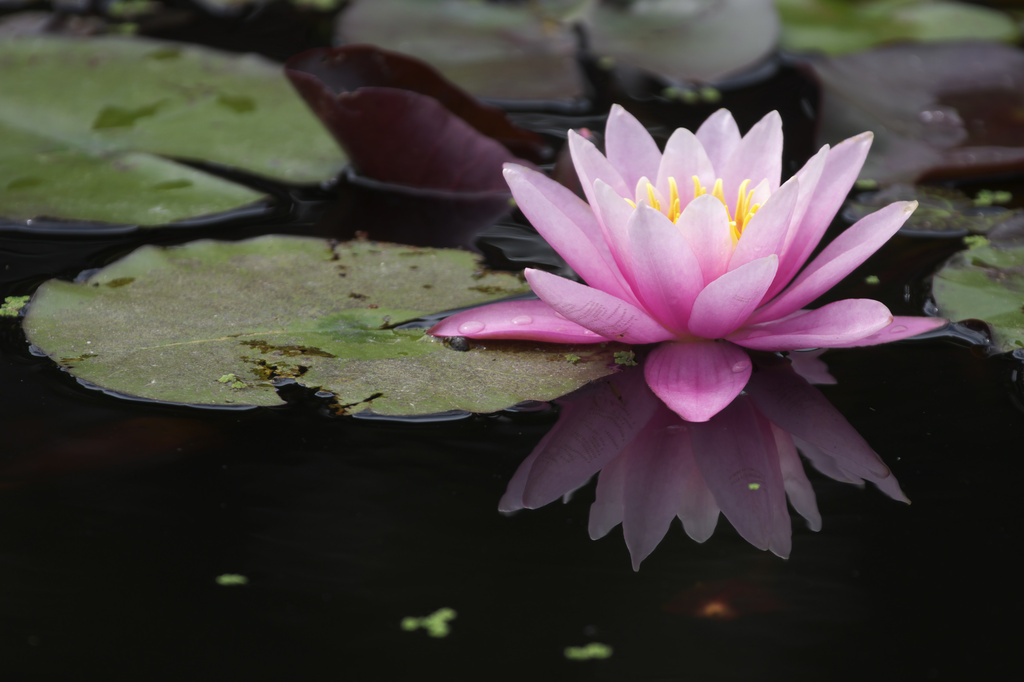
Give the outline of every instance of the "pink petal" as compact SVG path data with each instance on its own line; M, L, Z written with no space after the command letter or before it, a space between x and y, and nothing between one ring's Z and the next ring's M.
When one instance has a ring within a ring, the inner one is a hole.
M589 203L592 207L596 204L593 186L596 181L601 180L611 186L620 197L631 197L633 188L625 183L620 173L592 143L570 129L568 133L568 141L571 155L583 189Z
M631 556L634 570L638 570L641 562L657 547L676 515L685 471L684 461L679 455L684 442L689 443L686 428L675 413L663 408L628 447L628 457L623 496L623 535Z
M799 180L792 178L770 197L758 211L744 229L733 252L728 267L730 271L753 261L774 254L779 254L790 227L797 200L800 194Z
M682 207L686 206L692 199L692 177L697 176L704 187L712 187L716 179L714 168L701 143L693 133L686 129L680 128L675 130L667 142L656 179L656 188L666 196L669 192L669 177L674 178L677 183Z
M724 109L720 109L706 119L696 132L696 137L701 143L716 172L716 176L720 177L728 160L739 143L741 138L737 124L729 111Z
M723 338L741 326L756 308L776 274L778 259L774 254L748 263L726 273L706 286L696 297L689 322L689 331L694 335L709 339Z
M739 345L750 349L776 351L852 345L857 341L868 337L890 324L893 319L888 309L881 303L867 299L843 299L811 311L803 311L782 319L745 327L729 335L729 340Z
M590 207L569 190L539 172L511 164L505 164L504 176L520 209L541 235L589 285L618 296L624 295L626 288L604 239L603 231Z
M536 508L549 503L578 488L621 452L649 421L659 403L644 385L642 372L626 370L606 381L596 382L560 400L562 411L555 426L534 450L539 453L533 460L525 480L510 497L513 502L518 494L523 508Z
M732 254L732 240L729 222L729 215L724 205L712 195L702 195L689 203L683 211L676 223L677 227L687 240L699 263L705 284L712 282L725 273Z
M503 301L460 312L446 318L432 327L428 333L439 337L462 336L470 338L525 339L555 343L596 343L609 340L564 318L543 301L526 300L522 301Z
M594 185L593 190L596 202L592 207L597 217L613 260L624 279L630 286L633 281L632 257L629 248L628 224L636 209L631 205L608 184L599 180ZM632 299L623 297L625 301Z
M896 233L917 206L917 202L897 202L881 209L863 218L841 234L818 255L785 291L760 309L752 318L752 322L759 322L786 316L814 300L841 280L861 264Z
M661 325L646 312L620 299L596 289L538 270L526 269L524 273L534 292L556 311L568 319L608 339L639 344L652 343L673 338L674 334Z
M649 133L639 121L622 107L617 104L612 106L606 125L605 146L608 161L616 168L627 186L635 186L642 176L654 177L661 162L661 153L657 145Z
M813 531L819 531L822 526L822 520L816 502L816 497L812 486L807 477L793 441L789 435L777 427L773 427L776 447L779 456L780 466L786 493L790 503L793 507L807 522L809 528Z
M795 273L791 265L799 257L801 266L806 259L801 231L808 209L817 198L817 188L829 154L829 148L826 144L792 177L800 183L800 193L790 221L789 229L779 252L780 260L779 273L765 297L764 302L768 301L781 291L792 278Z
M703 287L703 279L698 261L686 240L672 222L660 212L647 206L642 206L635 211L629 227L630 248L634 269L634 291L646 310L666 326L678 332L685 332L694 300Z
M948 320L941 318L906 316L895 316L891 324L885 327L876 333L853 342L847 345L831 346L835 347L845 347L874 345L898 341L936 330L948 324Z
M795 276L817 246L855 182L866 157L873 137L871 133L864 133L844 141L830 149L813 197L801 222L790 242L792 248L788 249L780 266L779 279L787 282Z
M691 426L695 458L702 475L722 512L743 538L760 549L769 549L783 558L788 557L791 541L790 521L786 505L784 483L771 429L767 421L760 419L747 400L737 400L708 422Z
M650 353L644 366L644 372L650 389L671 409L686 420L693 422L707 421L733 400L743 388L751 374L751 361L745 352L729 343L710 341L679 342L662 343Z
M745 179L749 179L753 183L758 183L763 179L767 179L771 190L776 191L780 185L783 139L781 118L776 110L767 114L749 130L732 152L723 168L715 164L725 188L734 193ZM735 198L728 195L731 211L735 210Z

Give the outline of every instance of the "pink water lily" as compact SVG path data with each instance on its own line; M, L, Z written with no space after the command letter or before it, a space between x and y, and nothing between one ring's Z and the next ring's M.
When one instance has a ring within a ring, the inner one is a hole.
M540 300L497 303L451 316L429 330L433 335L521 339L568 343L594 343L613 340L634 344L656 344L645 364L645 378L655 394L680 416L694 423L711 419L740 393L751 374L751 363L742 348L773 351L870 345L903 339L944 325L946 320L924 317L894 317L883 303L865 299L843 299L812 310L804 308L856 268L895 233L916 207L916 202L896 202L856 222L804 267L847 195L865 159L872 137L865 133L819 151L792 177L781 185L782 124L776 111L767 115L742 136L730 112L716 111L695 133L678 128L662 150L633 116L616 104L609 115L605 137L606 155L581 136L569 131L570 150L587 202L541 173L508 163L504 175L523 214L587 284L528 268L524 275Z

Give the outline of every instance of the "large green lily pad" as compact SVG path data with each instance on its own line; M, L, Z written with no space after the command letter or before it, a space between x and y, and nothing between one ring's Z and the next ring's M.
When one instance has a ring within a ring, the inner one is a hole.
M983 241L974 247L954 255L933 278L932 292L941 315L953 319L978 319L987 323L991 331L993 347L1000 353L1024 348L1024 246L1012 243L1000 244Z
M1011 42L1020 38L1020 30L1010 16L997 10L966 3L943 0L860 0L854 3L847 0L776 0L783 24L782 47L789 50L822 52L833 55L844 54L898 41L921 41L985 40Z
M333 394L342 411L398 415L421 414L452 410L495 411L527 399L550 400L614 370L614 347L559 346L519 342L487 342L465 351L455 350L421 329L392 329L397 324L434 311L474 305L528 290L517 276L482 271L471 254L456 250L430 249L356 241L338 244L311 238L270 236L239 242L198 241L176 248L145 246L78 283L52 280L42 285L34 296L23 324L28 340L77 377L114 392L168 402L205 405L280 405L275 384L287 379Z
M261 199L261 193L176 162L180 160L221 165L286 183L315 184L332 178L346 162L342 152L286 81L280 66L259 57L230 55L206 48L128 37L89 38L35 37L0 40L0 216L18 221L43 217L153 226L235 209Z

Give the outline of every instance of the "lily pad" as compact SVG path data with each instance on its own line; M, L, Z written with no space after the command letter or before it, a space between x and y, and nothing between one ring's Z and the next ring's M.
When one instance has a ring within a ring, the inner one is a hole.
M985 234L996 228L1011 229L1024 225L1024 210L1004 208L995 204L1012 199L1006 192L980 191L973 199L955 189L923 185L914 186L898 184L873 192L860 194L843 209L844 219L852 223L889 204L898 201L918 201L918 207L901 229L902 233L941 236L955 236L969 234Z
M202 405L281 405L276 388L282 381L293 381L335 397L338 411L404 415L460 410L489 413L528 399L550 400L615 370L614 353L622 347L558 346L519 342L485 343L461 352L426 334L424 329L394 329L398 324L437 310L469 306L528 290L514 275L483 272L468 252L355 241L338 244L310 238L269 236L240 242L197 241L177 248L146 246L76 283L52 280L42 285L33 297L23 325L29 341L79 379L120 394L168 402ZM574 363L566 360L567 352L580 357Z
M0 211L7 220L23 221L43 217L153 226L238 208L261 199L261 193L176 162L190 161L234 168L253 175L293 184L316 184L336 176L346 159L327 133L290 88L279 66L258 57L229 55L209 49L151 40L113 37L84 39L34 37L0 41L0 143Z
M1003 12L977 5L939 0L874 0L851 2L847 0L776 0L783 25L781 47L794 51L815 51L835 55L858 51L897 41L920 41L986 40L1012 42L1020 38L1020 30L1009 16Z
M1012 242L1002 243L982 241L970 249L955 254L933 278L932 293L941 315L953 319L976 319L984 321L990 327L993 347L998 352L1007 352L1024 348L1024 245Z
M983 43L900 45L833 58L814 59L810 63L823 86L820 143L836 143L845 138L869 130L875 133L875 141L859 177L885 184L913 182L923 178L935 179L996 174L1024 170L1024 122L1018 114L1024 105L1024 51L1008 46Z
M344 43L369 43L410 55L430 63L449 79L476 96L506 99L571 99L583 96L584 84L576 59L576 39L570 26L561 22L566 11L579 4L578 0L523 4L489 3L471 0L368 0L354 3L339 16L336 33Z
M589 38L589 49L594 55L648 71L677 82L699 81L706 82L719 80L743 71L762 60L774 51L780 33L780 23L772 0L634 0L626 2L600 2L583 22Z

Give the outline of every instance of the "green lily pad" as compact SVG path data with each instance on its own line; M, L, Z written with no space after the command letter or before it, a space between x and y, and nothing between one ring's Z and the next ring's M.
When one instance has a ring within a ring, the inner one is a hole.
M474 305L528 290L514 275L482 272L471 254L457 250L429 249L360 241L337 244L310 238L270 236L239 242L198 241L179 247L145 246L78 283L52 280L43 284L33 297L23 324L29 341L78 378L117 393L168 402L203 405L281 405L275 386L285 379L334 395L339 411L405 415L460 410L489 413L528 399L550 400L615 370L613 354L622 347L544 345L530 342L487 342L461 352L426 334L424 329L394 329L395 325L431 312ZM566 360L567 351L580 358L573 363Z
M932 293L941 315L953 319L976 319L984 321L991 330L993 346L997 352L1006 352L1024 348L1024 246L1019 243L1002 243L982 241L971 248L954 255L933 278Z
M795 51L814 51L837 55L868 49L882 44L899 41L921 41L983 40L1012 42L1020 37L1020 30L1007 14L993 9L964 3L939 0L874 0L851 2L847 0L776 0L783 25L781 44L784 49Z
M772 53L779 38L780 23L772 0L632 0L627 2L600 2L585 21L591 50L595 55L657 74L674 81L715 81L743 71Z
M0 40L0 150L0 215L18 221L43 217L124 224L157 225L232 210L260 200L261 193L176 162L189 161L229 167L272 180L297 184L316 184L334 177L346 161L341 151L286 81L279 65L253 56L234 56L204 48L136 38L112 37L81 39L35 37Z
M958 190L934 186L897 184L874 192L860 194L845 207L843 215L849 222L854 222L893 202L900 201L919 201L918 207L901 229L905 233L950 236L969 234L985 234L997 227L1009 228L1024 224L1024 210L1006 208L995 205L1012 199L1008 192L990 191L979 191L973 199Z
M416 57L438 69L445 77L476 96L509 99L567 99L583 96L583 80L576 61L576 40L570 25L561 23L565 13L580 4L579 0L562 0L516 5L480 2L476 0L372 0L354 3L338 17L337 33L341 41L347 43L368 43Z

